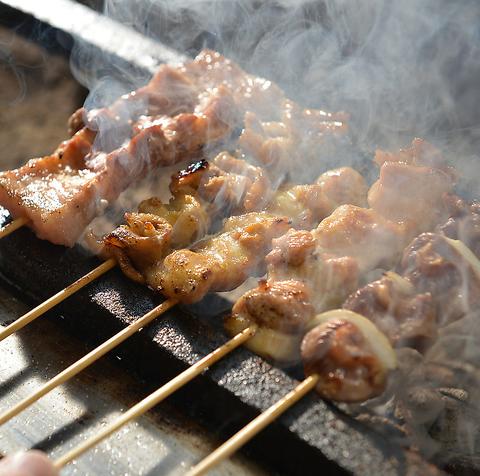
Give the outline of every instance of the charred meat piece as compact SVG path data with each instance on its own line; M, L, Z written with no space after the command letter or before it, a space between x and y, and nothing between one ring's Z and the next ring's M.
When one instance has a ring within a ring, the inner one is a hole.
M343 303L343 308L347 309L362 315L371 320L381 332L385 334L394 347L410 347L415 348L423 352L434 342L437 336L437 330L436 313L431 293L418 293L414 286L407 280L395 273L389 272L380 279L368 284L355 292Z
M53 155L42 159L34 159L19 169L0 173L0 203L11 211L14 217L22 216L30 220L30 225L40 238L47 239L53 243L73 246L91 220L123 191L134 182L144 177L149 170L174 163L196 153L204 143L228 133L230 125L222 122L217 109L230 108L231 103L226 96L213 95L202 112L165 119L162 124L155 124L142 130L127 146L109 153L88 154L95 134L87 129L82 129Z
M314 317L314 309L312 305L309 289L300 281L275 281L271 282L261 281L258 287L247 292L236 302L232 310L232 314L226 319L225 326L228 333L234 335L246 328L253 325L257 327L255 334L246 344L249 349L283 365L297 362L300 357L300 344L308 323Z
M202 299L207 292L231 290L238 286L251 275L264 273L264 258L271 246L272 239L286 232L290 225L288 218L275 216L260 211L230 218L225 221L223 231L203 240L191 249L184 249L172 252L163 260L163 265L152 271L147 282L154 289L161 291L166 297L176 299L186 303L191 303Z
M124 274L134 281L144 284L146 279L141 271L155 263L160 262L170 249L172 234L172 226L164 219L156 215L144 213L126 213L125 218L126 224L118 227L102 239L103 249L102 254L115 258Z
M324 397L335 401L350 402L361 402L381 394L384 390L389 372L396 367L396 356L385 336L365 317L347 310L334 310L316 316L311 323L312 329L305 335L301 347L301 354L306 375L317 375L319 379L315 389Z

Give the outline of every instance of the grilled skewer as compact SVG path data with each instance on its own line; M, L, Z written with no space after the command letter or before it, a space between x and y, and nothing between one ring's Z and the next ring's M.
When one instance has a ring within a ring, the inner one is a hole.
M479 240L480 236L478 204L467 207L467 212L448 220L445 225L436 230L442 234L425 233L419 236L406 248L400 269L404 277L391 273L354 293L345 303L346 309L362 309L374 323L382 326L392 344L408 343L417 346L426 338L423 330L432 328L431 316L424 306L413 317L420 321L420 326L411 323L404 323L410 316L402 314L402 310L412 309L411 305L404 306L414 295L423 296L427 290L438 311L433 326L443 326L467 313L471 307L477 304L480 286ZM370 384L382 381L382 375L394 366L395 358L390 346L385 343L386 338L370 321L348 310L335 310L316 317L312 325L318 324L304 338L302 346L302 356L308 377L287 395L256 418L189 471L187 476L200 476L231 455L306 394L315 388L322 396L336 400L353 401L374 397L383 387ZM362 321L375 329L369 339L371 347L377 349L376 355L382 355L383 366L376 370L372 359L359 350L363 340L356 337L355 325ZM467 303L462 299L457 299L464 289L471 289L471 300ZM351 358L342 354L342 348L338 346L342 341L343 332ZM440 312L451 299L446 320ZM458 238L460 233L471 249L464 243L448 237ZM371 378L357 378L363 374ZM392 294L392 288L397 290L397 294ZM389 281L392 287L387 287Z
M74 376L129 337L152 321L178 302L192 302L201 298L208 292L220 289L234 289L251 273L261 269L263 258L268 250L273 237L278 236L288 229L289 221L285 218L261 212L247 214L227 219L223 232L214 235L192 250L180 250L187 260L191 257L190 266L184 261L179 270L174 269L169 273L167 265L162 271L160 278L168 290L164 292L167 300L79 360L50 380L34 393L0 415L0 424L4 423L29 406L50 391ZM186 273L189 280L182 289L176 287L175 283L180 283L179 273ZM196 266L200 261L209 268L200 268ZM174 256L174 260L179 259L174 250L169 256ZM190 274L191 269L198 272L194 275ZM229 262L228 273L224 266Z
M265 206L264 196L271 197L267 207L274 213L286 212L295 223L317 222L338 204L348 201L361 204L366 200L366 184L359 173L348 167L332 170L321 174L316 183L309 185L298 185L283 189L271 195L267 178L261 168L252 166L223 152L210 164L204 160L195 163L173 176L169 187L174 197L166 204L153 197L139 204L139 213L126 213L126 224L119 227L102 239L103 250L96 249L97 253L103 255L106 261L93 270L33 309L0 331L0 341L22 328L118 264L126 276L138 282L145 283L145 277L137 270L136 262L140 268L154 265L172 249L188 245L206 234L215 218L233 210L240 212ZM320 204L313 202L315 198Z
M357 289L367 273L379 268L390 269L397 263L405 246L416 234L432 228L450 215L454 173L444 162L435 149L421 141L415 140L411 148L396 154L377 153L377 163L385 154L388 159L381 160L380 178L370 189L368 193L372 208L364 208L351 205L340 205L313 230L290 230L286 235L274 240L272 252L267 256L267 279L261 281L258 287L248 291L234 305L231 316L226 322L227 330L231 336L253 323L260 328L255 337L247 343L247 347L259 354L283 364L288 364L299 359L299 345L310 319L316 314L340 306L350 293ZM410 194L405 197L405 187L399 187L405 180L421 190L416 195ZM398 210L392 204L396 201L402 202ZM424 198L417 198L420 193Z
M367 398L372 395L369 389L363 390L355 378L358 365L365 365L368 370L367 375L371 374L370 382L374 382L374 394L382 390L385 376L395 365L395 357L387 340L370 321L355 313L345 310L340 310L326 313L317 317L313 322L318 325L305 336L302 352L305 363L306 373L312 374L296 389L252 423L246 430L235 436L229 444L210 456L206 462L193 470L192 474L198 474L221 458L228 456L251 437L305 394L314 387L320 387L321 394L335 398L339 395L334 393L329 395L324 388L333 388L323 381L322 375L332 375L332 369L329 365L329 354L333 356L333 363L336 363L337 356L343 347L342 340L346 339L353 348L353 353L356 357L353 363L353 378L350 388L347 384L343 389L347 396L357 391L354 400ZM149 396L146 400L130 411L101 435L76 449L57 462L59 468L100 440L102 436L106 436L134 417L150 408L159 400ZM256 329L249 328L242 335L249 334L242 342L246 342L255 335ZM323 357L319 360L317 353L317 346L327 345L327 349L320 352ZM338 350L332 351L332 343L328 342L331 338L339 342ZM186 290L186 302L198 299L191 296L191 290ZM364 360L359 361L360 349L366 353ZM160 388L155 395L165 395ZM347 361L343 358L342 365L347 365ZM329 376L329 382L333 381Z
M321 145L325 137L345 130L344 116L337 116L320 111L303 109L287 99L282 91L271 82L247 74L236 65L219 54L204 49L194 60L177 67L162 66L147 86L119 99L111 107L88 112L82 111L75 113L70 122L72 137L61 144L52 155L30 161L24 166L16 170L0 172L0 204L9 210L13 217L29 219L27 224L40 238L67 246L73 246L87 225L118 197L121 192L153 170L195 157L204 146L212 146L222 140L230 140L231 133L242 120L245 112L253 112L265 121L275 120L296 151L308 128L311 145ZM280 143L276 147L280 149L287 147Z

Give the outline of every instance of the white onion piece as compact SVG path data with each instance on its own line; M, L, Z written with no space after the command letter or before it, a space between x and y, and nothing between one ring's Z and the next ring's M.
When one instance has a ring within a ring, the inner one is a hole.
M465 259L471 267L475 275L480 279L480 261L476 256L462 241L449 238L445 237L445 240Z
M331 320L340 320L349 322L355 325L360 331L376 355L384 365L386 369L391 370L395 369L397 365L397 361L395 352L386 336L369 320L360 314L344 309L336 309L316 315L308 324L308 331Z

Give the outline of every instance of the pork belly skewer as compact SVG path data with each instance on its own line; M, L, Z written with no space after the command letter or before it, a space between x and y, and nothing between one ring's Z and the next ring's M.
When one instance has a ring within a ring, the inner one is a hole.
M269 81L246 74L241 68L217 53L205 50L192 61L176 67L163 65L147 86L121 98L110 107L89 112L79 111L72 116L69 127L74 137L62 143L52 156L32 160L19 169L0 173L0 203L10 211L14 218L24 218L39 237L64 246L73 246L89 222L117 198L120 193L151 170L178 162L195 154L204 146L228 138L247 110L256 114L265 121L274 121L282 130L281 137L269 137L267 142L276 144L276 149L285 149L287 142L292 152L302 141L302 134L308 127L310 144L321 144L327 136L343 132L345 128L345 117L314 110L303 109L287 99L279 88Z
M109 152L92 153L91 150L95 136L95 132L83 128L49 157L32 160L19 169L0 173L0 201L14 216L28 219L37 236L57 244L73 246L88 224L96 216L110 203L116 200L120 193L149 172L162 166L171 165L196 153L208 142L214 142L228 135L236 123L236 107L228 90L220 88L201 101L193 113L161 118L146 125L124 146Z

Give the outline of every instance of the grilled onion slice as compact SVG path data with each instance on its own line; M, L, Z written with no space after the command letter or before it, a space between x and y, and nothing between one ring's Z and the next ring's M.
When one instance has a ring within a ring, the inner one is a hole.
M317 315L309 325L310 331L305 335L301 347L301 353L306 375L317 374L319 379L316 389L322 396L331 400L346 402L361 402L381 394L385 388L389 371L396 367L396 356L387 338L367 319L359 314L347 310L339 309Z

